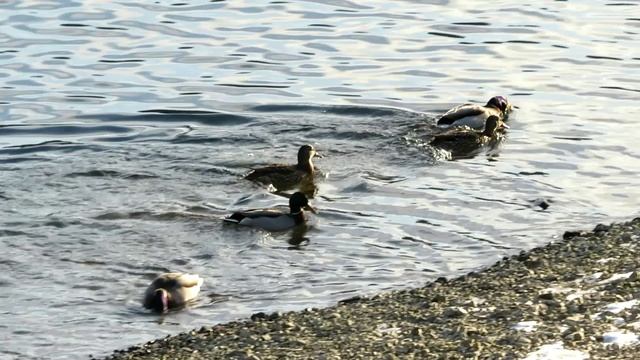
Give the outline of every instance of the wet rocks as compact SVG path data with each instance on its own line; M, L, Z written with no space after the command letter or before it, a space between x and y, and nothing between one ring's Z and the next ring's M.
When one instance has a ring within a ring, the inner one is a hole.
M603 224L597 224L593 231L596 234L602 233L606 233L610 228L612 226Z
M256 313L248 320L207 327L113 353L109 359L306 359L311 358L334 359L414 359L523 358L544 346L562 347L570 351L579 351L594 359L636 359L640 344L619 342L640 331L640 282L638 278L638 254L640 242L640 218L626 224L598 225L593 232L566 232L561 241L506 258L488 268L453 279L440 278L422 288L380 294L370 298L358 297L348 299L331 308L272 314Z

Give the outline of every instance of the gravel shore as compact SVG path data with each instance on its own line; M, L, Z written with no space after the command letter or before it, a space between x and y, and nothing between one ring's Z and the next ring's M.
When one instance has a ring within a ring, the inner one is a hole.
M421 288L384 293L370 298L351 298L327 309L316 309L280 314L253 314L252 319L207 327L114 352L108 359L523 359L557 359L563 353L574 359L639 359L640 343L636 334L640 332L640 279L638 275L640 244L640 217L628 223L596 226L592 232L566 232L562 240L502 260L483 270L449 280L441 278Z

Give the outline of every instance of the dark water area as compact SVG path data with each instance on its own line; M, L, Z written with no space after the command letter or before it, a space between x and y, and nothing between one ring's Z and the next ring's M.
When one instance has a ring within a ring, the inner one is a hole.
M195 327L238 319L255 312L284 311L329 305L350 296L419 285L441 276L450 276L485 266L502 257L549 242L566 230L638 216L640 149L637 145L640 91L639 2L498 1L490 3L446 1L256 1L117 2L95 1L4 1L0 7L0 359L84 358ZM325 156L315 162L324 174L312 203L319 211L305 233L272 233L223 225L219 219L232 210L286 204L286 199L241 178L251 167L277 162L293 162L298 146L309 143ZM498 94L507 96L515 106L505 141L496 149L452 162L424 142L438 114L461 102L483 103ZM143 311L139 302L145 287L156 274L166 271L194 272L206 279L200 297L190 308L161 318Z

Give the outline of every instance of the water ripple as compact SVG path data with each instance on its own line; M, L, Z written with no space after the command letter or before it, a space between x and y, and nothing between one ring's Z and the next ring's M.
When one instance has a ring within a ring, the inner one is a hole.
M13 302L1 304L0 337L13 339L2 355L24 358L81 358L199 326L236 319L258 311L283 311L331 304L349 294L365 295L386 289L418 285L439 276L450 276L481 267L508 254L542 244L565 230L634 216L640 189L635 115L640 91L632 75L640 66L635 50L640 19L630 14L632 2L550 2L544 5L509 1L482 4L443 1L373 1L325 0L258 4L226 1L132 2L44 2L4 1L0 26L0 200L0 266L12 279L0 278L0 286L11 286ZM300 233L270 233L222 225L219 218L236 209L286 205L286 198L241 178L253 167L274 163L294 163L299 146L312 143L325 157L313 160L321 173L315 183L318 193L311 202L320 211ZM438 116L460 102L484 103L494 95L506 95L515 106L506 139L500 146L458 159L428 146ZM139 307L140 291L158 271L193 271L205 277L202 299L187 311L171 314L162 325ZM86 343L86 334L101 334L100 341ZM45 299L57 299L48 308L36 306Z

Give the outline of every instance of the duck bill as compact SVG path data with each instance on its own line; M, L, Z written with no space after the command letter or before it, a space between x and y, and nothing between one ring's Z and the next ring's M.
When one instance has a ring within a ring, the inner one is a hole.
M310 211L315 214L317 214L317 212L312 206L308 205L307 206L306 204L305 209Z
M510 126L504 123L502 123L501 128L506 129L510 129Z
M314 154L315 157L320 158L324 158L324 155L320 153L317 152L317 150Z

